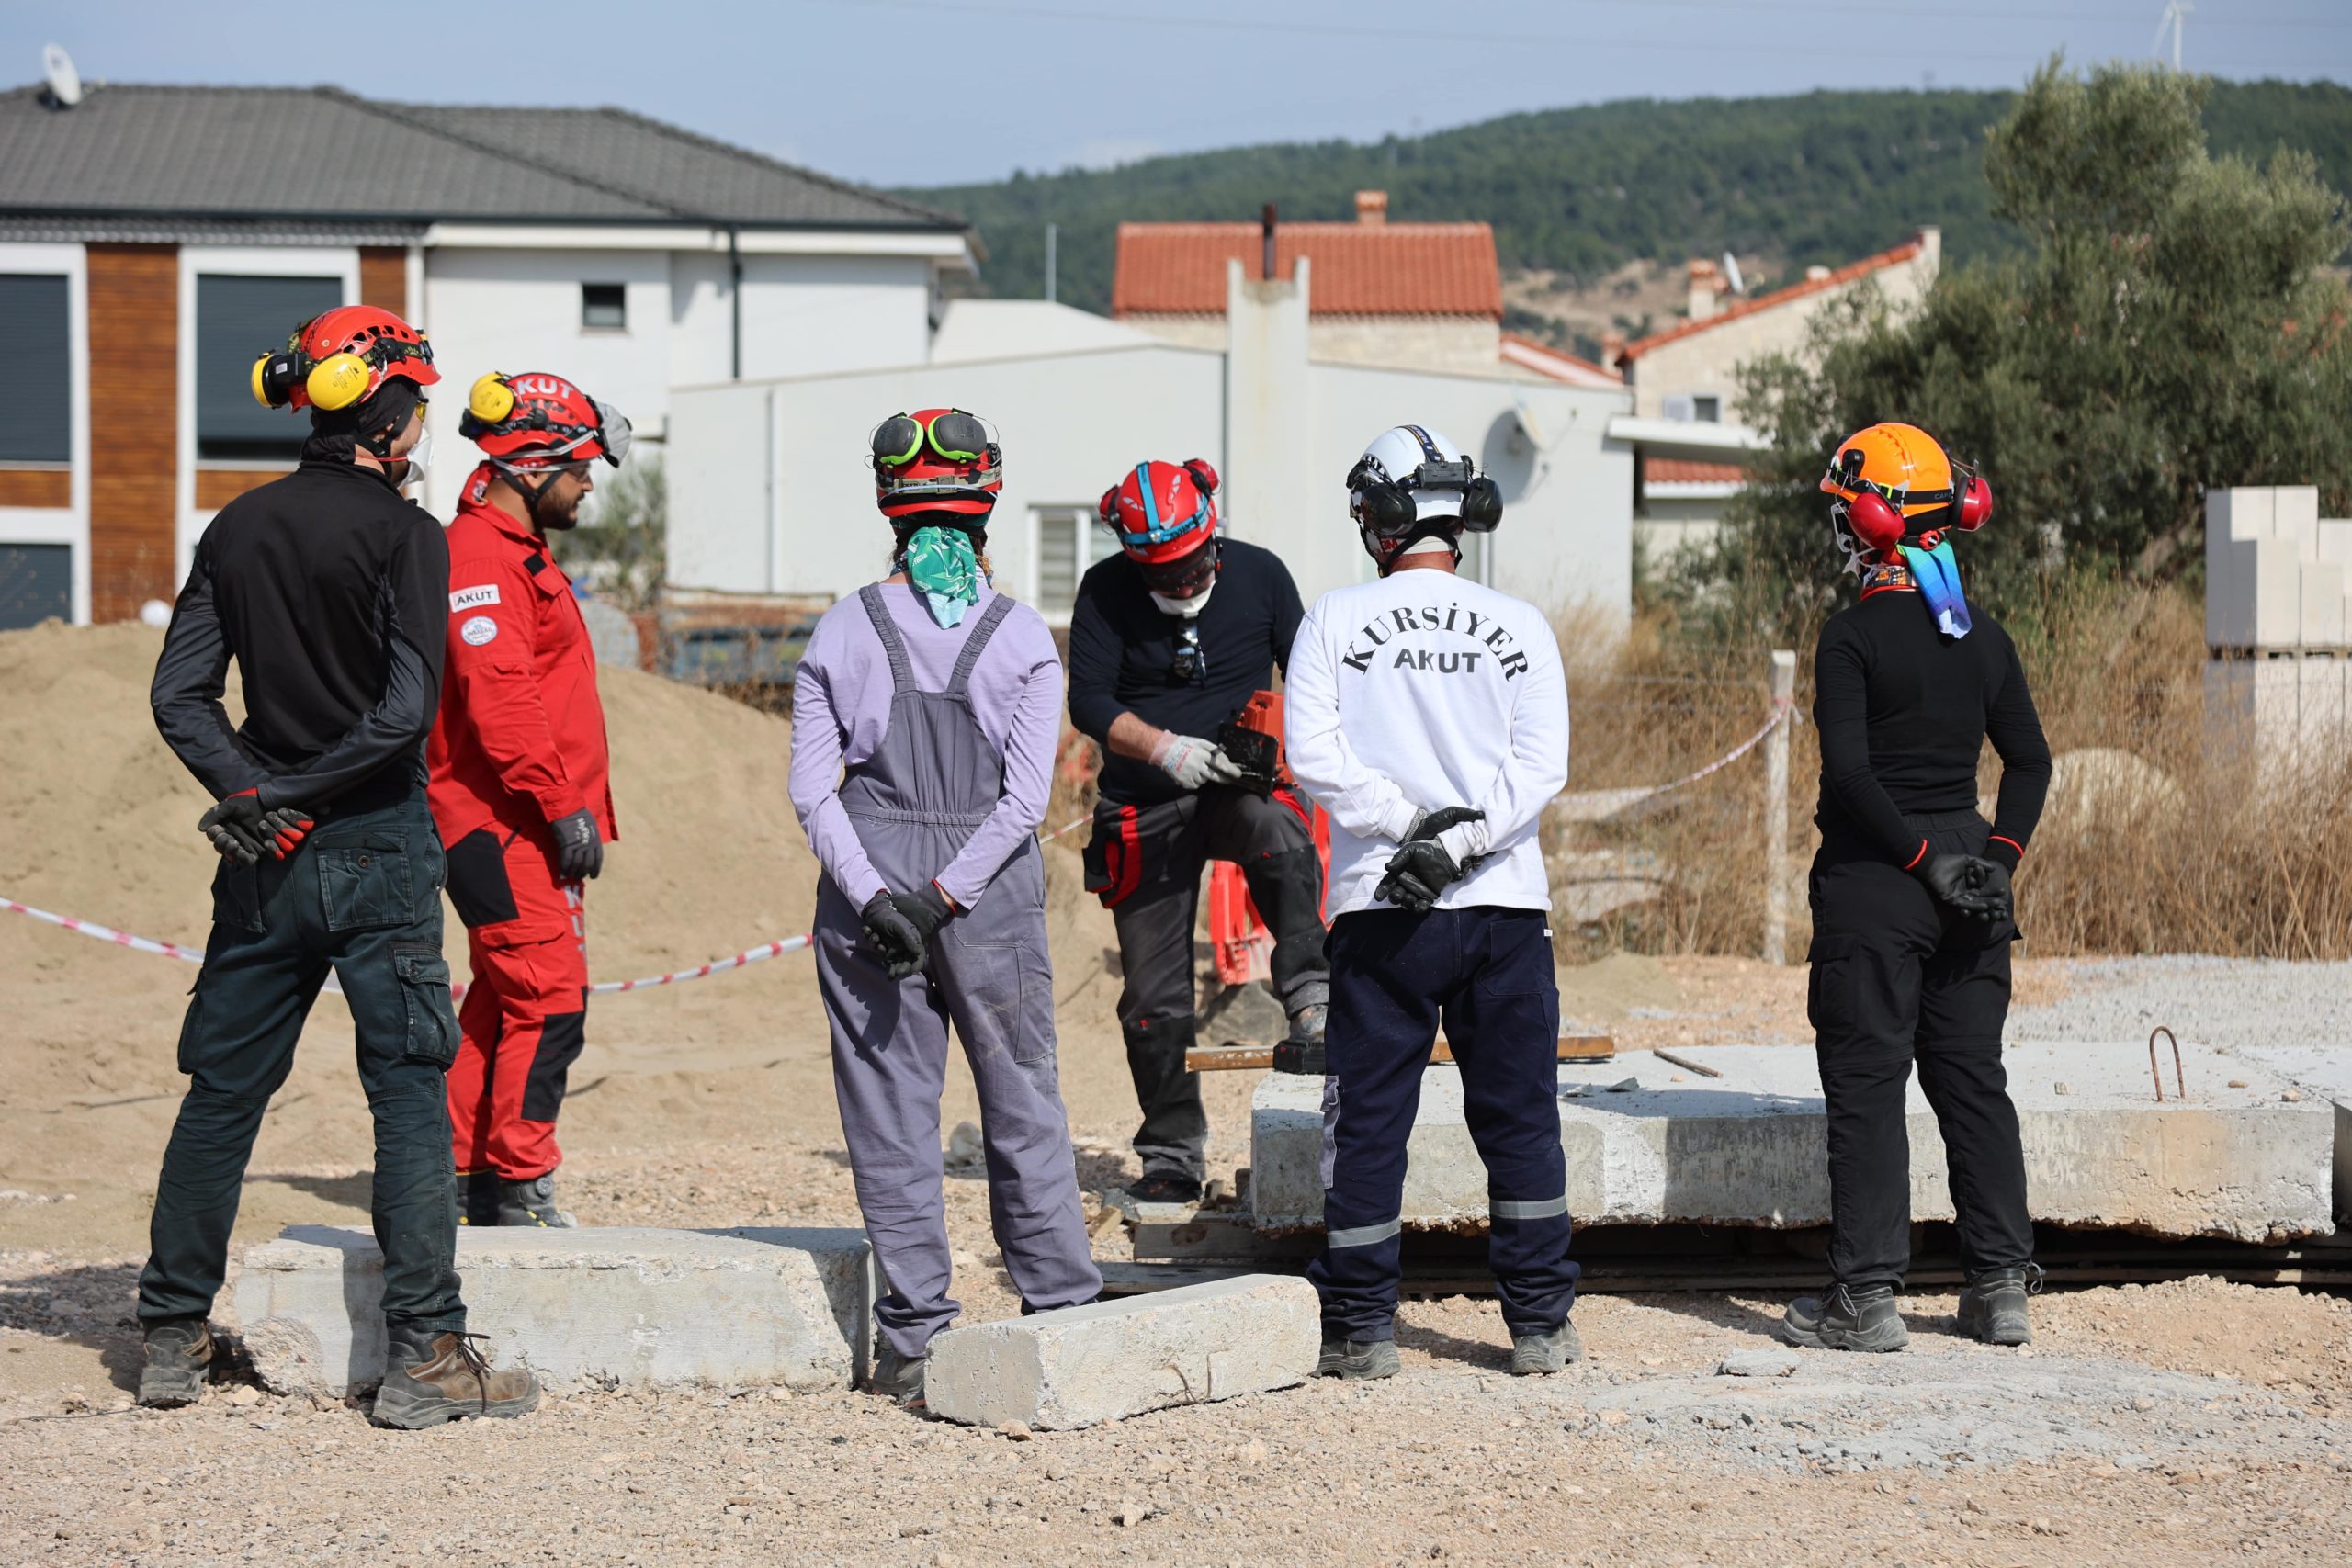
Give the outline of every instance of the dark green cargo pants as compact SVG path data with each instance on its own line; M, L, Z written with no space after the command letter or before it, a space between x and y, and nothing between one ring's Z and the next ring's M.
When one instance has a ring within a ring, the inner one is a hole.
M375 1121L372 1224L384 1260L383 1312L388 1322L436 1332L466 1326L455 1265L456 1193L444 1077L459 1043L442 940L443 853L422 791L409 801L324 820L289 858L244 868L224 861L214 881L214 925L179 1040L179 1067L191 1080L164 1156L151 1227L151 1256L141 1280L139 1315L145 1320L207 1314L221 1282L246 1166L271 1095L287 1080L300 1028L332 967L356 1021L358 1073Z

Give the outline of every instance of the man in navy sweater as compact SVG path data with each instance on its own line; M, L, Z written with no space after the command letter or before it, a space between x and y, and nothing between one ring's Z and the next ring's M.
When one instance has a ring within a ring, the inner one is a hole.
M1119 535L1123 552L1093 566L1080 583L1069 635L1069 706L1072 723L1106 750L1087 863L1088 886L1114 914L1125 982L1117 1011L1144 1119L1134 1140L1143 1176L1129 1190L1143 1201L1193 1201L1202 1194L1207 1122L1197 1076L1183 1066L1196 1035L1193 939L1202 869L1209 859L1237 862L1274 938L1271 979L1297 1040L1320 1043L1329 993L1321 862L1308 827L1309 807L1287 788L1255 794L1214 737L1285 663L1303 613L1297 588L1281 559L1267 550L1217 535L1215 469L1197 460L1140 463L1102 498L1099 516Z

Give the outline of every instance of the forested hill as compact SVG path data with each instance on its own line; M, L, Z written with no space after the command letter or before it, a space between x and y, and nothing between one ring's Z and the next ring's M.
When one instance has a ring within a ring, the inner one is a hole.
M988 185L910 189L902 193L974 220L987 248L983 287L996 297L1042 296L1045 224L1058 223L1058 298L1089 310L1108 310L1115 225L1121 220L1252 220L1269 199L1290 220L1349 220L1356 188L1386 188L1393 220L1485 220L1494 224L1504 268L1544 267L1591 278L1632 258L1674 260L1733 250L1778 257L1790 266L1841 263L1893 243L1924 222L1942 225L1948 262L1998 253L2015 237L1989 215L1980 164L1984 131L2011 107L2015 93L1913 90L1723 100L1634 100L1505 118L1414 138L1261 146L1150 159L1107 171L1027 175ZM2334 188L2352 191L2352 90L2335 84L2213 83L2206 114L2213 152L2266 159L2281 145L2312 152Z

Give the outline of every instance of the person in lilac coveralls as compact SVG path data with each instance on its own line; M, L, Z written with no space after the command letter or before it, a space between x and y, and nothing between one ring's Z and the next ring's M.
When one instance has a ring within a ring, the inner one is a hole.
M890 576L829 609L814 630L796 678L790 786L794 805L821 867L815 922L817 966L831 1035L838 1100L861 1211L888 1288L877 1302L874 1390L919 1408L929 1340L955 1318L939 1134L949 1024L963 1043L980 1102L993 1231L1026 1312L1081 1304L1099 1295L1058 1080L1039 828L1059 737L1062 669L1042 617L991 589L982 549L1001 473L999 448L978 419L956 410L928 410L883 422L872 439L879 506L895 528Z

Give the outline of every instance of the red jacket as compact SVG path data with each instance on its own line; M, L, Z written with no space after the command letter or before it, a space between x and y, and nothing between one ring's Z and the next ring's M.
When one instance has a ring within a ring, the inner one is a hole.
M450 565L447 658L441 701L429 744L430 805L445 845L486 826L526 832L585 807L594 813L605 840L617 839L609 787L609 753L591 641L568 577L548 554L546 541L527 525L488 502L467 499L447 531Z

